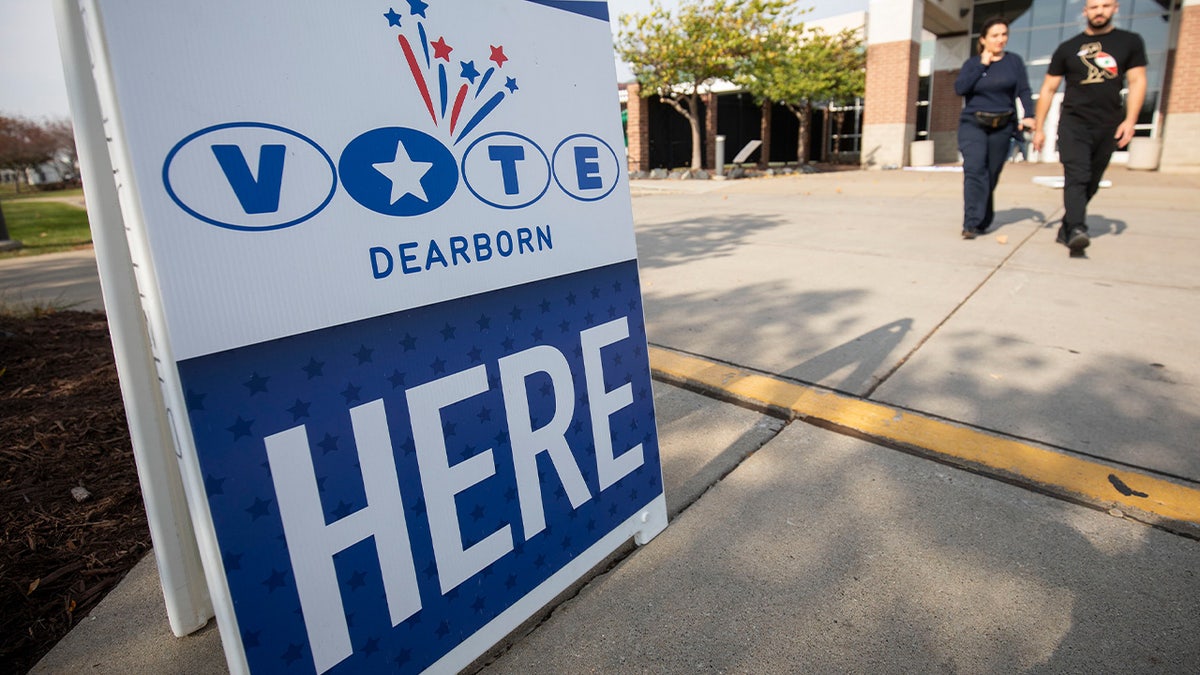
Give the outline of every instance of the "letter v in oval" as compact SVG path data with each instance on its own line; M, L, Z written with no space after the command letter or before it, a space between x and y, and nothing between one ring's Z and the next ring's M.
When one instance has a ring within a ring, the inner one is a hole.
M91 138L87 147L108 154L152 349L227 658L233 672L330 673L452 671L466 666L631 537L643 544L666 527L666 514L626 169L615 148L623 147L606 2L546 0L401 0L397 2L109 0L67 1L88 36L90 62L68 64L86 74L100 103L105 139Z

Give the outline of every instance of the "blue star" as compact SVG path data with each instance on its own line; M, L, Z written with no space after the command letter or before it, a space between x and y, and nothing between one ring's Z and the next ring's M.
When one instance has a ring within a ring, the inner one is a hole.
M391 383L394 389L405 385L406 375L396 369L388 379Z
M347 584L352 591L365 585L365 573L359 571L355 571L347 582Z
M372 358L373 349L368 349L365 345L361 345L359 350L354 354L360 366L365 363L371 362Z
M589 326L593 325L595 321L594 315L589 311L584 317L586 322Z
M481 596L477 596L476 601L470 606L477 612L482 612L486 607L486 602L485 598Z
M480 411L477 415L481 422L487 421L491 421L491 410L485 406Z
M399 342L403 347L405 351L415 350L416 338L410 334L406 333L406 337Z
M268 515L271 502L260 498L256 497L253 505L244 510L251 516L252 521Z
M389 27L401 27L401 15L397 13L391 8L389 8L389 12L384 14L385 18L387 18L389 22Z
M435 632L438 635L439 639L446 637L450 633L450 629L449 625L447 621L442 621L438 628Z
M480 74L476 69L473 61L466 61L464 62L460 62L461 70L460 76L465 79L466 79L472 84L474 84L476 78L480 76Z
M445 373L446 369L446 362L440 358L436 358L431 364L431 368L434 374L441 374Z
M218 478L208 475L205 479L205 487L206 491L210 497L224 494L223 489L223 484L226 479L224 478Z
M192 411L201 411L205 410L203 401L207 394L197 393L188 388L186 395L187 410Z
M339 520L344 518L355 511L353 505L340 500L339 501L338 506L332 511L332 515Z
M259 376L257 372L254 372L250 380L242 384L249 389L249 395L253 395L260 392L267 392L266 384L270 378Z
M474 521L478 521L482 519L485 515L485 511L481 505L477 505L470 515Z
M506 82L504 86L508 89L510 93L515 93L515 91L519 89L515 78L507 77Z
M424 12L428 9L428 4L422 0L407 0L410 7L410 13L414 16L419 16L423 18L427 18Z
M601 291L598 287L593 287L592 291L591 289L591 294L593 299L599 299Z
M303 417L310 417L309 411L311 404L297 399L292 407L287 409L293 416L293 421L297 421Z
M436 577L437 573L437 569L436 562L431 561L424 571L427 578L432 579Z
M554 389L550 382L545 382L540 389L541 394L545 397L550 397L553 393Z
M622 288L622 285L620 281L615 281L613 284L613 288L614 292L620 292Z
M314 358L310 358L310 362L302 368L308 375L308 380L323 375L322 370L325 363L318 361Z
M259 647L260 639L261 631L244 631L242 638L243 646L249 648Z
M300 660L302 657L302 645L290 644L288 648L280 658L289 666L296 661Z
M285 585L285 573L275 569L272 569L272 574L261 583L268 588L268 592L271 592Z
M400 445L404 451L406 456L415 453L415 444L414 439L410 438Z
M480 330L484 331L489 329L491 319L486 315L482 315L476 323L478 324Z
M402 649L393 660L393 662L398 668L403 666L411 659L411 652L407 649Z
M551 304L548 299L544 299L540 304L540 308L542 313L549 313L551 306Z
M360 393L361 387L356 386L352 383L348 383L345 389L340 393L345 399L346 404L360 400Z
M514 588L517 584L517 576L514 574L510 574L506 581L506 587L510 589Z
M241 569L240 562L244 554L235 554L229 553L224 556L224 560L225 568L230 571L236 571Z
M318 446L322 448L324 454L328 454L337 450L338 437L326 433L324 439L318 443Z
M482 352L477 346L468 352L468 355L472 363L476 363L481 362L482 358Z
M378 644L380 639L372 637L367 640L361 651L368 656L379 650Z
M573 292L566 295L566 299L569 305L574 306L576 305L576 297Z
M544 331L539 327L532 332L532 337L535 342L539 342L543 339Z
M559 325L561 332L565 333L569 332L570 326L570 322L564 319Z
M233 440L235 441L244 436L251 436L251 425L253 424L253 420L245 420L239 415L234 424L227 428L234 436Z
M440 331L445 341L451 341L455 336L456 328L452 326L448 323L446 323L444 328Z
M513 320L514 321L519 321L522 315L522 311L519 307L515 306L509 313Z

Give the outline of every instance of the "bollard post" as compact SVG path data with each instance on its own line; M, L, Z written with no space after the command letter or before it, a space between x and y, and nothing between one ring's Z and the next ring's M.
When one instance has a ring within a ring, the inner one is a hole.
M725 148L726 136L722 135L716 135L715 140L715 175L720 176L724 176L725 152Z

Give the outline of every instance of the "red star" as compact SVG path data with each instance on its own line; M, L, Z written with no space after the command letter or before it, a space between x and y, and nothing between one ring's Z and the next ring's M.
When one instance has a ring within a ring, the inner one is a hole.
M439 37L437 41L431 43L434 49L434 59L440 58L448 62L450 61L450 54L453 48L446 44L443 37Z
M504 62L510 59L504 55L502 46L490 46L491 54L490 60L496 63L497 67L502 67Z

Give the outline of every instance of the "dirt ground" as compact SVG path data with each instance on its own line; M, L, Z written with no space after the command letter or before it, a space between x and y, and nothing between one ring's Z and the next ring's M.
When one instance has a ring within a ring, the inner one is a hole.
M101 599L151 547L104 313L57 311L29 317L0 316L0 598L0 671L25 673Z

